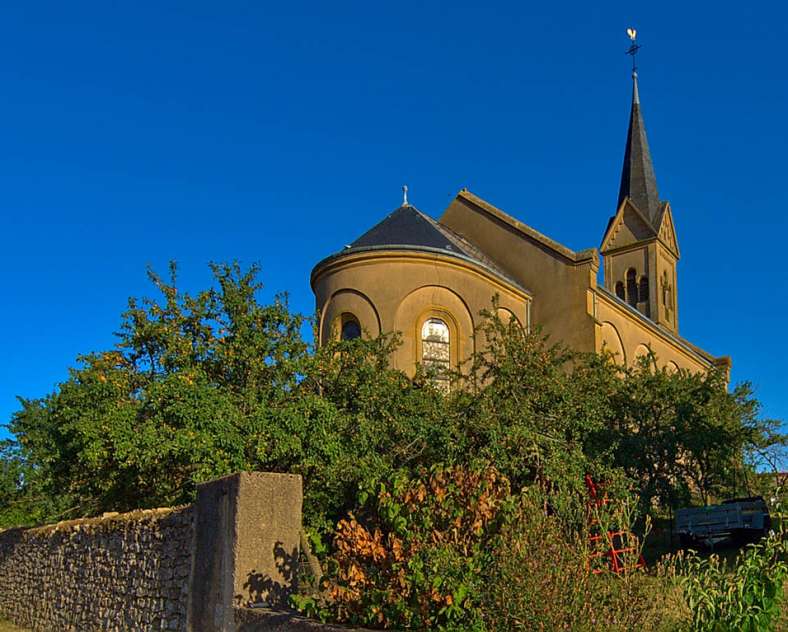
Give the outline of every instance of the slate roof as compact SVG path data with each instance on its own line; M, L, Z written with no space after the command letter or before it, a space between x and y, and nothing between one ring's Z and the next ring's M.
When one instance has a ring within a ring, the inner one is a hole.
M395 210L380 222L362 235L334 257L365 250L376 249L395 249L400 248L421 250L440 253L468 260L486 269L507 282L530 294L521 284L511 277L478 248L451 230L420 211L412 205L404 205Z
M664 209L659 199L655 174L647 139L644 121L640 106L637 74L633 72L633 84L632 105L618 200L618 207L627 196L647 218L653 226L658 227Z
M414 207L407 205L397 209L380 222L357 239L351 244L351 248L397 245L423 246L425 247L452 250L453 244L436 225L437 223Z

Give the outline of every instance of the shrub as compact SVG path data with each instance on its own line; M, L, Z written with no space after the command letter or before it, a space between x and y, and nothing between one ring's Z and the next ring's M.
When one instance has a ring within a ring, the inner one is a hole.
M672 608L666 609L665 604L676 601L667 582L635 569L635 562L641 553L639 545L627 558L625 566L628 570L620 577L606 571L595 575L589 572L589 550L586 533L559 513L544 510L559 505L558 501L535 487L522 494L510 520L497 539L488 582L484 594L483 606L487 628L491 630L651 630L670 629L678 624L682 612ZM626 509L615 509L609 519L623 525Z
M620 577L608 571L590 573L587 516L579 517L577 508L585 504L575 490L563 491L554 485L529 487L518 496L511 496L508 480L492 467L436 467L419 478L400 477L390 484L380 484L376 494L361 498L358 510L339 522L325 568L321 596L295 596L294 603L302 612L322 619L377 628L454 630L682 630L690 618L675 574L653 575L636 568L642 546L636 537L633 551L624 556L624 572ZM636 496L629 495L593 514L605 531L614 525L629 530L635 520Z
M334 538L332 555L326 561L326 576L323 581L324 599L320 605L308 598L297 599L296 603L301 609L324 619L370 626L403 629L484 630L477 597L482 592L482 576L491 556L489 542L508 506L509 482L492 467L469 468L436 466L430 472L415 478L400 477L390 485L380 484L376 494L364 498L358 515L351 514L339 522Z

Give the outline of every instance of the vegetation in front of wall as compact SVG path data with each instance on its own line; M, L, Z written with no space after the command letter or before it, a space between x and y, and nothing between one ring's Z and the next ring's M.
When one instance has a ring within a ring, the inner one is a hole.
M398 336L330 342L318 349L301 337L305 318L290 312L284 296L267 305L259 302L257 270L231 265L213 265L214 286L193 294L179 290L174 265L167 279L150 273L158 298L129 300L114 348L81 356L65 381L44 397L23 400L8 426L15 438L0 445L0 527L191 502L198 482L241 470L294 472L304 476L304 521L326 564L326 585L319 595L305 596L301 605L331 619L415 628L500 629L633 629L675 596L676 612L700 630L707 615L697 618L699 600L687 601L692 584L633 570L623 578L585 573L586 473L605 484L606 493L629 513L618 520L642 535L646 518L690 503L747 494L763 483L754 466L772 458L786 443L778 422L760 418L758 404L747 383L728 389L723 374L667 373L648 357L633 367L619 367L610 357L574 353L495 317L496 309L480 318L478 353L454 376L449 395L434 387L429 371L419 370L412 379L387 364ZM777 578L785 552L773 543L770 549L752 549L766 576ZM685 561L674 577L714 576L714 563ZM561 558L567 580L543 561L547 554ZM514 587L526 596L543 589L549 600L517 600ZM442 498L418 491L446 484ZM540 550L536 538L542 530L550 539ZM408 553L405 561L396 557L394 543ZM652 621L671 622L664 612ZM393 590L403 580L408 590Z
M391 490L383 484L375 496L362 495L364 506L358 508L363 517L352 514L340 521L325 566L322 592L293 596L293 603L303 612L320 619L367 626L396 629L465 630L561 629L630 630L661 618L653 579L636 570L641 548L638 543L626 554L622 576L589 573L590 553L587 537L587 509L585 503L555 486L534 485L519 493L512 493L508 480L490 465L437 467L411 480L398 479ZM632 516L630 507L609 505L603 522L620 525Z
M782 595L788 573L788 541L779 507L775 507L779 527L759 543L746 546L730 563L715 554L705 558L692 551L665 556L650 569L641 567L642 540L633 535L630 549L623 552L620 573L612 573L607 565L593 567L593 546L589 544L589 519L599 521L604 532L624 530L632 534L637 527L636 495L624 493L610 498L601 513L559 486L535 484L511 494L508 481L490 466L437 468L412 480L397 479L392 490L381 484L377 495L360 494L358 511L339 522L331 545L323 550L325 571L319 590L291 596L292 604L305 614L321 620L389 629L508 631L512 630L647 631L754 632L783 629L787 619Z

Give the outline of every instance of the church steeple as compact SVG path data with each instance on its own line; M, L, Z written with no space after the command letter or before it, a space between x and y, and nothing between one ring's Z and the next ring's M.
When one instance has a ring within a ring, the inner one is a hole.
M625 153L618 199L618 207L628 197L641 213L656 227L660 218L660 205L655 174L649 149L643 117L641 113L637 72L633 71L632 75L633 81L632 104Z
M656 323L673 332L678 333L677 276L676 265L680 256L670 203L660 201L640 103L637 69L634 57L640 47L635 42L635 29L627 29L633 46L626 52L633 56L632 81L632 103L616 213L608 224L600 250L604 258L604 272L606 289Z

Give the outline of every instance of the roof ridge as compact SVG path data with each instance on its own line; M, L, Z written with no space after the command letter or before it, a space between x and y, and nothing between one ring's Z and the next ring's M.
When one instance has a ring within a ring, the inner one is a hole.
M560 254L567 259L577 264L595 257L596 249L592 247L577 251L573 250L518 219L473 193L467 189L462 189L456 196L474 204L479 208L524 234Z

